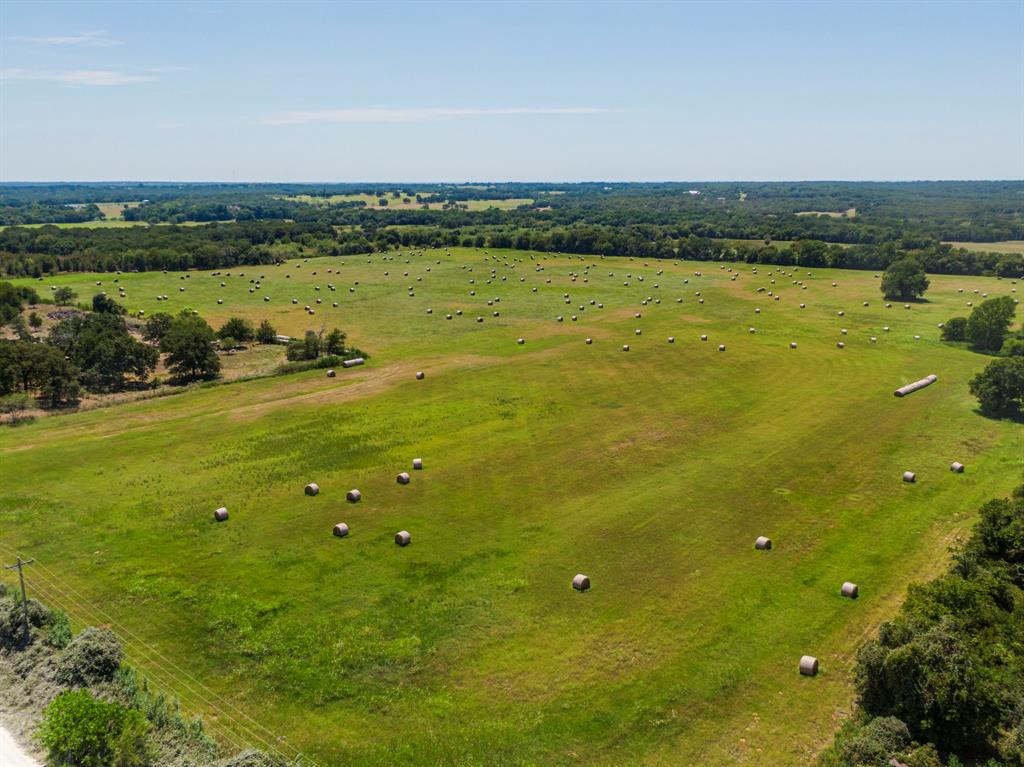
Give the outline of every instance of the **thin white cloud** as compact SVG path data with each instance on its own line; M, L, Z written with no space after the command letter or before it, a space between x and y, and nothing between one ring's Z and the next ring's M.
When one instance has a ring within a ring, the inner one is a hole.
M291 111L275 114L262 120L262 124L277 125L289 125L313 123L403 123L466 118L517 115L591 115L618 112L622 110L597 107L514 107L492 108L443 108L439 107L397 108L370 107L366 108L333 109L304 111Z
M88 31L77 34L67 35L39 36L17 36L10 38L14 40L39 45L61 46L66 45L80 45L94 47L110 47L123 44L124 41L110 37L106 31L100 30L96 31Z
M121 86L153 81L158 78L148 75L132 74L118 71L106 70L76 70L57 72L51 72L13 68L0 70L0 84L12 81L40 81L53 82L70 85L93 86Z

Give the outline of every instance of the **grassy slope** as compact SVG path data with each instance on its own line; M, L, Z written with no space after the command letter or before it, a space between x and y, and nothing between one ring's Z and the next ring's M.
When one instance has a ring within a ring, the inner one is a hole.
M249 382L41 422L0 433L0 541L36 557L109 614L323 764L804 764L849 706L851 657L858 643L893 610L907 582L939 567L945 549L980 502L1018 482L1024 429L975 415L965 384L987 359L938 342L936 323L964 310L957 286L1007 294L1008 280L934 276L928 304L885 309L871 273L815 270L805 291L766 267L733 281L715 265L548 258L537 274L524 253L501 251L491 286L483 252L460 250L404 260L323 259L250 269L223 280L202 273L123 275L130 307L152 311L195 307L215 323L234 312L272 319L282 333L337 323L374 356L369 365L326 379L321 372ZM896 386L934 371L939 383L902 401L890 394ZM823 671L816 680L798 677L796 663L803 652L819 656ZM179 687L186 706L226 725L226 715ZM90 294L96 276L71 275L50 280ZM404 488L393 479L416 455L427 464ZM576 571L590 574L595 588L582 596L568 586ZM842 580L858 581L863 597L854 603L837 596ZM135 646L132 658L166 684L169 678ZM777 548L765 556L751 550L756 535L771 535ZM399 550L390 539L399 528L412 531L413 545ZM344 519L354 532L344 541L330 537L331 525ZM260 271L270 304L246 289ZM233 517L214 525L211 511L225 503ZM588 285L567 276L594 262ZM311 318L300 310L319 295L326 301ZM343 501L352 486L365 494L357 507ZM761 285L783 294L779 303L753 291ZM311 479L323 489L315 499L301 493ZM964 476L947 472L952 459L968 464ZM919 472L916 486L900 482L903 469Z

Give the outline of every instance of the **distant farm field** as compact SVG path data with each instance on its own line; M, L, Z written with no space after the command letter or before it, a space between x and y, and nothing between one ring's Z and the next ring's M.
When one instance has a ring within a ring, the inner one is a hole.
M948 243L955 247L962 248L972 251L1003 253L1024 253L1024 240L1007 240L1009 241L991 242L952 242Z
M834 218L852 218L857 216L857 209L852 207L842 211L804 211L798 212L794 215L801 216L827 217Z
M346 202L364 202L368 208L377 209L418 209L426 205L431 209L438 210L443 209L443 203L439 202L423 203L417 202L414 197L401 196L396 198L389 194L380 196L365 194L348 194L344 195L317 196L309 195L296 195L286 198L297 202L301 202L313 205L334 205ZM469 211L478 211L493 208L504 210L509 210L531 203L532 199L522 198L511 199L485 199L458 201L458 205L465 205ZM381 206L378 202L382 199L387 199L387 206Z
M565 256L461 249L307 260L211 272L65 275L29 283L41 292L69 284L83 297L124 286L131 311L197 310L216 326L232 315L271 320L282 334L340 326L372 357L364 367L243 381L0 430L0 554L36 557L28 572L30 593L65 607L79 623L111 623L128 638L128 658L224 737L252 740L244 711L282 751L299 750L322 765L806 765L851 709L855 649L895 610L908 583L936 572L982 502L1020 483L1024 429L978 416L966 383L989 359L941 342L936 324L967 310L974 289L1003 296L1020 286L993 278L933 276L927 302L887 307L870 272ZM932 372L939 382L902 400L892 390ZM823 671L814 679L796 673L801 654L817 655ZM581 594L570 587L575 573L589 574L594 588ZM860 584L860 600L839 597L845 579ZM759 534L773 538L770 553L752 549ZM392 543L399 529L413 535L406 549ZM338 521L352 528L347 539L330 535ZM212 511L223 504L231 519L215 524ZM964 475L947 470L954 459L967 464ZM918 473L915 485L900 481L905 469ZM303 495L307 482L319 483L319 496ZM361 489L362 502L345 502L351 488Z

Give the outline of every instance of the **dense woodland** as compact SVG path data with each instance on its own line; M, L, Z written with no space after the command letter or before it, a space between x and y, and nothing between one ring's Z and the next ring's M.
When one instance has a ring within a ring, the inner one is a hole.
M652 184L336 185L116 184L0 185L0 275L39 276L60 271L212 268L274 261L294 245L324 254L347 255L407 246L513 247L546 252L736 261L882 270L902 254L915 253L935 273L1024 275L1024 256L969 252L942 245L943 240L989 242L1024 238L1024 182L792 183L737 183ZM150 226L92 229L33 225L101 219L96 202L140 202L123 212L124 217ZM361 200L335 200L333 196L352 194L415 199L419 203L446 203L447 209L402 208L370 209ZM467 210L456 207L467 200L527 199L533 201L510 210ZM203 226L174 226L186 222L221 222Z

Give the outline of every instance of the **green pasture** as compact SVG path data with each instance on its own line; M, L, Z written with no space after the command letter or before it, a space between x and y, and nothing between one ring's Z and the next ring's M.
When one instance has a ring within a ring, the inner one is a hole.
M851 672L856 648L897 606L907 584L939 570L980 503L1020 483L1024 429L978 415L966 383L989 359L940 341L936 325L981 300L974 290L1000 296L1019 286L992 278L934 276L926 302L887 307L870 272L671 262L455 249L300 261L210 272L66 275L24 284L75 287L82 299L123 286L132 312L197 310L214 325L235 314L272 321L283 334L339 326L372 357L364 367L245 381L0 430L0 554L37 557L27 576L31 593L66 608L77 623L111 623L128 638L128 658L222 737L302 751L321 765L806 765L852 708ZM895 387L934 372L939 382L903 400L892 397ZM819 677L798 676L803 653L820 658ZM839 597L845 579L860 584L860 600ZM574 574L590 575L592 591L572 591ZM772 537L772 552L753 551L757 535ZM399 529L413 534L407 549L392 543ZM349 538L331 537L336 522L349 523ZM231 519L215 524L212 511L224 504ZM349 488L361 489L361 503L346 503ZM322 488L315 498L302 493L311 480ZM915 485L900 481L904 469L918 473ZM954 459L967 465L964 475L947 470Z

